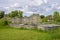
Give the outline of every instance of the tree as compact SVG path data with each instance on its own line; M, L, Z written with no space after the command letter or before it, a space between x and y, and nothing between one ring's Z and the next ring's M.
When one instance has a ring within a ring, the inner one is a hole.
M8 21L9 20L5 19L4 18L3 25L8 25Z
M43 15L40 16L41 20L42 19L46 17Z
M9 14L10 17L14 17L17 16L18 12L16 9L15 11L13 11L10 13Z
M18 13L18 17L22 19L20 20L21 22L19 23L22 23L23 12L19 10Z
M60 12L56 11L54 13L54 18L58 18L59 17L59 13Z
M54 16L55 23L56 22L60 22L60 16L58 11L55 11L53 16Z
M22 11L18 11L18 17L22 18L23 16L23 12Z
M4 11L0 11L0 19L4 17Z
M43 24L45 21L47 24L48 20L46 18L42 19Z
M9 17L18 17L22 18L24 16L22 14L24 13L21 11L16 10L14 11L13 11L7 15L9 15Z
M52 21L54 19L53 16L54 15L50 15L46 16L47 19L48 20Z

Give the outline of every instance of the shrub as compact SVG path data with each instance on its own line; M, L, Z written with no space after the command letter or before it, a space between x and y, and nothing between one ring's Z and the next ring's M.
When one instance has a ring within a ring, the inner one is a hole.
M7 18L4 18L0 19L0 25L8 25L12 22L6 19Z

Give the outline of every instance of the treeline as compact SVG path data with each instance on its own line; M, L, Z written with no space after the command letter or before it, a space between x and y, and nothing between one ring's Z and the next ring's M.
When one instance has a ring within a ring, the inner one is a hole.
M57 11L56 11L51 15L46 16L42 15L40 16L42 20L42 23L46 22L45 23L58 24L56 23L60 24L60 13Z
M6 15L4 11L0 11L0 19L4 17L12 17L10 18L14 17L18 17L22 18L23 16L23 12L18 10L14 10L16 11L11 11L11 12L7 14Z
M23 16L23 11L17 10L13 10L15 11L11 11L11 12L7 14L6 15L4 11L0 11L0 21L1 19L5 21L3 23L6 25L11 22L9 22L10 19L8 18L12 18L17 17L22 18ZM60 23L60 15L58 11L56 11L52 14L54 15L43 16L45 15L40 15L41 21L41 23L52 23L50 24Z
M3 25L9 25L11 22L11 18L17 17L22 18L23 16L23 12L19 10L13 10L15 11L11 11L11 12L7 14L6 15L4 11L0 11L0 26Z

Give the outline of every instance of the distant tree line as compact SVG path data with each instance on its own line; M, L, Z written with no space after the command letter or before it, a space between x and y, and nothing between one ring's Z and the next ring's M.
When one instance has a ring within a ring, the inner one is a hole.
M23 12L18 10L14 10L16 11L11 11L11 13L10 13L6 16L13 17L18 17L22 18L23 16Z
M60 23L60 13L58 11L54 11L53 15L50 15L46 16L42 15L40 16L42 20L42 22L51 23Z
M53 15L43 16L45 15L40 15L40 17L42 21L40 22L45 23L60 23L60 15L58 11L54 11ZM17 10L13 10L15 11L11 11L11 12L7 14L6 15L4 11L0 11L0 19L4 19L2 18L6 19L4 20L5 22L3 23L7 24L8 23L7 20L8 18L12 18L17 17L22 18L23 16L23 11Z
M15 11L11 11L11 12L7 14L6 15L4 11L0 11L0 23L4 25L9 25L7 24L12 23L10 22L11 18L17 17L22 18L23 16L23 12L19 10L13 10Z
M0 19L4 17L5 15L5 17L9 17L13 18L14 17L18 17L22 18L23 16L23 12L19 10L13 10L15 11L11 11L11 12L7 14L6 15L4 11L0 11Z

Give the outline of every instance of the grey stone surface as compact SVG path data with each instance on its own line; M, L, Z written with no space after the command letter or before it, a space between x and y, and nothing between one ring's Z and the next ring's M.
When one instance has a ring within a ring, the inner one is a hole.
M60 27L60 25L54 24L41 24L40 21L41 23L40 15L38 14L34 14L29 17L26 17L26 16L22 18L18 18L16 17L11 19L12 23L13 24L10 24L11 27L16 28L24 28L31 29L35 28L39 29L44 30L57 29L55 28Z
M53 30L59 27L60 27L60 25L54 24L40 24L39 26L38 24L38 29L47 30Z
M40 15L38 14L34 14L29 17L26 17L26 16L22 18L20 18L16 17L11 19L12 23L16 24L14 23L19 24L21 24L19 23L24 24L39 24L40 22Z

